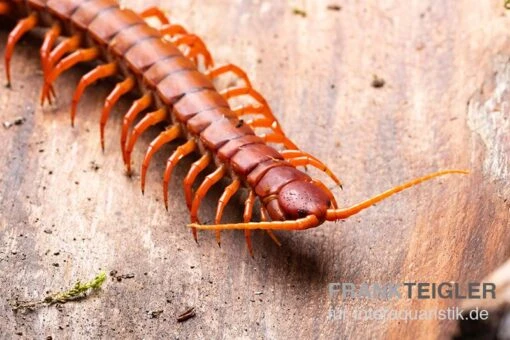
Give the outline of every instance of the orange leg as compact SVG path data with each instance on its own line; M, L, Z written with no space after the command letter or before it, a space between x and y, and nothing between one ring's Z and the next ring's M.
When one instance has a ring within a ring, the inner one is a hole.
M234 114L238 117L241 117L245 115L252 114L260 114L266 116L267 114L267 110L264 106L260 105L250 105L244 106L238 107L233 109ZM266 118L270 119L270 116Z
M269 134L272 137L267 137L267 135L262 135L263 138L267 138L266 141L270 142L274 142L283 144L287 149L292 150L297 150L298 148L283 132L279 127L277 121L266 117L258 118L247 120L246 123L247 124L254 129L257 128L267 128L273 130L273 133Z
M262 108L260 112L253 112L255 113L259 113L270 119L270 120L275 122L274 125L273 130L277 133L284 135L276 118L272 112L267 102L262 95L251 87L237 87L235 88L229 88L220 92L223 97L227 100L237 97L242 96L247 96L252 99L259 103ZM247 113L242 112L245 110L258 110L256 106L249 106L242 109L238 109L234 112L239 116Z
M222 195L219 200L215 217L215 224L221 223L221 219L223 215L224 210L226 206L235 193L239 190L241 183L239 179L235 179L230 185L226 187ZM217 229L216 234L216 241L220 247L221 241L221 231Z
M290 149L298 149L298 147L289 139L283 134L274 132L273 133L263 134L259 136L267 143L270 143L283 144L285 148Z
M285 150L281 152L281 153L284 158L291 164L295 166L305 166L309 165L314 167L324 172L342 189L342 184L340 180L333 173L327 166L314 157L302 151L298 150Z
M46 59L46 70L44 74L44 86L48 86L51 92L52 86L47 84L50 76L51 70L58 61L66 54L76 50L79 46L81 42L81 34L76 34L71 37L66 39L59 44L51 51L49 55ZM51 97L43 97L45 94L43 90L41 97L41 105L44 104L45 99L51 102Z
M123 122L121 134L121 142L120 140L122 153L124 163L127 164L126 143L129 128L138 115L144 110L148 108L152 103L152 97L150 94L146 94L134 102L124 117Z
M24 19L20 20L13 30L9 34L5 52L5 65L7 81L7 86L10 87L11 81L10 66L10 62L15 46L21 37L36 26L38 22L37 14L34 13Z
M117 63L110 63L108 64L100 65L82 77L75 91L72 99L71 110L71 122L73 126L76 113L77 106L80 99L85 89L97 80L115 75L118 71Z
M226 169L224 166L220 166L212 173L206 176L204 180L198 188L192 203L191 212L190 214L192 223L198 222L198 211L202 200L205 196L211 187L224 177L226 173ZM196 242L198 238L197 229L192 229L192 234Z
M108 96L105 101L102 111L100 122L100 133L101 145L103 152L105 147L104 144L104 131L106 123L109 117L111 111L116 102L120 99L121 96L129 92L134 89L135 82L134 78L130 77L123 81L116 84L115 88L113 90Z
M173 24L171 25L166 25L162 26L159 30L162 35L168 35L169 37L173 37L180 34L181 35L185 35L189 34L186 29L182 26L177 24Z
M131 154L135 144L140 135L148 129L149 127L165 121L168 117L166 108L163 108L156 111L150 113L145 116L134 128L131 134L127 143L126 152L126 160L127 172L130 173L131 171Z
M99 54L99 49L95 47L87 49L81 49L74 52L60 61L52 71L48 79L43 88L43 98L48 97L49 95L49 89L54 81L57 79L60 74L74 66L79 63L93 60L98 58Z
M59 43L50 53L47 60L48 61L47 66L50 68L54 66L65 54L75 51L80 45L81 41L81 34L75 34Z
M168 187L171 175L173 170L178 162L184 157L196 150L197 146L196 142L192 138L184 144L178 147L174 152L168 159L164 175L163 184L163 191L165 207L168 211Z
M181 37L177 39L173 42L176 46L184 45L190 48L189 54L187 56L191 59L195 60L196 64L196 57L201 54L204 58L206 68L210 68L215 64L210 53L201 38L193 34L189 34Z
M47 31L44 38L43 43L40 49L40 55L42 67L43 75L45 82L50 72L48 64L48 60L51 50L54 46L61 32L61 28L59 23L56 23ZM55 92L52 85L50 88L50 95L55 96ZM51 96L48 99L51 104Z
M249 223L252 217L253 211L254 206L256 198L255 194L251 189L245 202L245 207L244 211L243 218L244 223ZM247 229L244 230L244 231L247 247L251 256L253 257L253 249L251 239L251 231Z
M252 86L250 81L246 73L239 67L233 64L226 64L208 71L208 72L205 73L207 77L212 80L220 76L229 72L231 72L244 81L246 87L251 88Z
M144 192L146 174L150 161L153 156L163 145L168 143L174 140L180 136L182 132L180 125L174 125L161 133L152 141L147 150L142 164L141 175L141 189L143 194Z
M266 209L262 204L260 207L260 212L261 220L264 222L269 221L269 215ZM283 245L282 244L273 232L272 230L266 230L267 233L275 243L279 246Z
M187 207L191 210L193 191L192 187L194 182L199 174L209 165L211 161L211 157L209 153L206 153L198 160L192 164L185 178L183 183Z
M165 13L160 9L156 7L149 7L138 14L143 18L147 19L148 18L155 17L159 20L161 24L168 25L169 21Z

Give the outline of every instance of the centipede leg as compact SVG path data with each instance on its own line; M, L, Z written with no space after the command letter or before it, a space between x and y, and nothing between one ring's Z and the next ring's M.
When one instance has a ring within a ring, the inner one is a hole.
M229 72L231 72L244 81L246 87L251 88L252 86L250 81L247 75L244 70L243 70L239 67L233 64L227 64L215 68L205 72L205 74L208 78L212 80L216 78Z
M50 76L51 70L58 61L66 54L76 50L79 46L81 42L81 34L75 34L69 38L65 39L54 48L50 53L46 60L46 72L42 75L44 75L44 84L43 88L48 87L50 92L49 93L53 92L53 87L47 84ZM40 101L42 106L47 98L51 103L51 97L45 97L47 91L42 91Z
M281 133L271 132L273 133L263 134L259 136L267 143L271 143L282 144L285 148L293 150L294 149L298 149L298 147L286 136L282 133Z
M266 208L262 205L260 207L260 211L261 221L265 222L269 221L269 215ZM267 233L274 242L279 246L283 245L282 244L273 232L272 230L267 229L266 231Z
M97 80L115 75L118 70L117 63L110 63L108 64L100 65L95 68L91 71L84 75L81 79L75 91L72 99L71 110L71 123L73 127L78 103L85 89Z
M198 188L192 203L190 216L191 218L191 222L194 223L198 222L198 211L202 200L211 187L224 177L226 173L226 169L224 166L220 166L212 173L206 176L204 180ZM198 239L197 230L192 228L192 234L196 242Z
M244 121L253 129L258 128L267 128L273 130L273 132L269 134L265 134L260 137L267 142L281 143L286 148L290 150L296 150L299 148L279 129L277 121L267 117L257 118Z
M256 197L254 191L250 190L247 198L245 202L245 207L244 211L243 218L244 223L249 223L252 217L253 211L254 206ZM244 231L247 247L251 257L254 257L252 244L251 237L251 231L247 229L244 230Z
M15 46L21 37L36 26L38 22L38 15L34 13L29 16L19 21L13 30L9 34L5 52L5 65L7 81L7 85L9 88L11 83L10 62Z
M201 38L193 34L186 34L172 42L177 46L184 45L189 47L190 50L187 56L191 59L197 62L196 56L201 55L204 57L205 67L208 68L212 67L214 64L213 58Z
M268 137L262 136L270 141L283 144L287 149L298 149L296 145L287 137L281 128L279 122L273 114L267 102L262 95L251 87L238 87L234 88L229 88L221 92L221 95L227 100L241 96L247 96L260 104L260 106L247 106L249 107L235 110L234 112L238 117L250 112L253 113L262 114L266 119L265 121L268 128L272 129L274 131Z
M242 105L242 106L232 109L233 113L238 117L240 118L245 115L254 115L258 114L266 116L267 115L266 113L267 109L261 105ZM265 117L265 118L270 119L269 117Z
M198 160L193 163L190 168L185 178L183 183L187 207L191 210L193 192L192 187L194 182L199 174L209 165L211 161L211 157L209 153L206 153Z
M290 163L295 166L305 166L309 165L314 167L324 172L342 189L342 183L332 171L324 164L314 157L302 151L298 150L282 150L282 156Z
M158 29L162 35L168 35L169 37L173 37L177 35L185 35L189 34L187 30L182 26L178 24L174 24L170 25L165 25Z
M134 102L124 117L123 122L121 133L121 140L120 140L123 159L124 163L127 164L126 146L126 142L129 128L138 115L139 114L150 106L152 102L152 97L150 94L146 94Z
M166 210L168 210L168 187L171 175L177 163L184 157L196 150L197 146L196 142L192 138L184 144L178 147L174 152L168 159L164 174L163 183L163 188L164 202Z
M219 199L215 217L215 224L221 223L221 219L223 215L224 210L226 206L235 193L239 190L241 183L239 179L235 179L231 184L227 186ZM221 245L221 231L216 229L216 240L219 246Z
M53 47L54 47L55 43L60 35L61 31L61 27L59 23L55 23L46 33L42 45L40 49L40 55L43 74L44 80L48 77L50 72L48 62L49 56ZM55 92L53 86L51 86L49 94L52 96L55 96ZM51 97L48 98L51 104Z
M149 7L138 14L142 17L142 18L148 19L147 18L155 17L159 20L161 24L166 25L170 24L169 23L168 17L166 15L162 10L156 7Z
M99 49L95 47L85 49L81 49L74 52L60 61L52 71L47 80L43 88L42 97L44 98L49 96L49 89L53 82L57 79L60 74L79 63L89 61L96 59L99 55Z
M141 121L137 123L132 132L127 143L126 152L126 160L127 172L130 173L131 171L131 154L135 144L140 135L145 131L151 126L155 125L164 121L167 117L167 111L164 107L160 109L146 115Z
M104 130L111 111L116 102L120 99L121 96L129 92L134 88L135 82L134 78L128 76L124 81L117 83L115 87L111 93L107 97L104 105L102 111L100 122L100 137L102 150L104 151L105 146L104 143Z
M161 133L151 142L147 150L142 164L141 175L141 189L143 194L144 192L146 174L150 161L154 154L164 145L174 140L180 136L182 132L180 125L174 125Z

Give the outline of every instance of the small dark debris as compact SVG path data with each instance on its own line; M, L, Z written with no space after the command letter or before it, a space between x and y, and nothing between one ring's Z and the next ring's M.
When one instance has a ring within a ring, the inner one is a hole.
M239 128L243 126L244 124L244 120L240 119L236 125L236 128Z
M136 276L132 273L118 275L118 271L117 270L113 270L109 273L112 278L112 280L116 280L119 282L123 281L121 280L124 279L130 279L135 277Z
M293 14L296 15L303 17L306 17L307 15L306 11L303 10L298 8L294 8L293 10Z
M161 309L162 310L158 310L148 311L147 313L151 319L157 318L165 311Z
M189 308L184 312L177 317L177 322L182 322L187 321L187 320L196 316L195 309L196 308L192 307L190 308Z
M343 8L341 6L334 4L330 4L332 5L328 5L327 8L328 10L335 11L339 11Z
M54 252L53 255L56 256L60 255L60 252L58 251L56 252Z
M59 263L53 263L52 265L55 267L59 267Z
M4 128L7 129L8 129L13 126L18 126L23 124L26 120L24 117L19 117L17 118L16 118L12 121L4 121L3 124Z
M90 166L91 170L96 171L97 171L101 168L100 167L95 161L91 161L90 164Z
M44 151L44 149L39 149L38 151L39 153L43 153Z
M385 81L384 79L377 76L378 75L373 75L373 79L371 85L372 87L377 88L381 88L385 85Z
M50 170L48 173L50 175L54 174L52 173L54 172Z

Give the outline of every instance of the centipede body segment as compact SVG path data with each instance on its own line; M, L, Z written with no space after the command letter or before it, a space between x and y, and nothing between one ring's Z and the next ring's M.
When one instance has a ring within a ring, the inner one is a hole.
M327 174L338 185L342 184L329 168L316 158L300 149L286 136L264 97L252 87L252 82L241 68L232 64L215 67L213 59L203 40L180 25L172 23L162 11L152 6L139 13L123 8L114 0L0 0L0 15L17 19L17 24L9 34L5 52L5 67L8 86L12 81L10 63L16 43L22 36L39 26L46 29L40 52L43 81L40 103L51 102L56 95L53 85L63 72L82 62L100 62L97 66L83 76L77 86L71 102L71 121L74 125L79 100L87 87L100 79L116 77L121 78L107 97L100 116L100 142L104 149L104 130L113 107L120 98L130 92L140 93L124 116L120 141L123 159L127 170L131 171L131 154L140 136L153 125L164 126L163 131L150 143L141 166L141 187L144 192L147 171L152 157L166 144L179 139L185 140L169 157L163 175L163 191L165 204L168 208L168 186L173 170L180 160L193 153L202 154L192 165L183 182L186 201L191 217L191 229L196 240L198 228L214 230L219 244L221 229L244 229L249 250L252 254L250 231L263 228L278 243L271 230L299 230L316 227L326 221L334 221L346 218L400 191L435 177L452 173L467 173L461 170L444 170L410 181L348 208L339 208L331 191L320 181L297 169L298 165L316 167ZM200 224L198 213L201 202L208 191L223 178L231 179L220 198L212 225ZM222 223L223 210L230 200L242 187L248 191L242 223ZM227 73L233 73L243 82L243 86L218 90L212 81ZM253 103L239 108L231 108L230 98L249 97ZM194 191L194 181L212 164L215 168ZM261 222L251 222L256 200L260 202ZM151 26L145 20L150 17L157 19L161 25Z

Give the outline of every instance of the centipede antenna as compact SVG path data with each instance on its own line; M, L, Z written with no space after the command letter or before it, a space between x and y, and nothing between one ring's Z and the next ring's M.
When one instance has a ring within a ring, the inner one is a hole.
M319 225L319 221L315 215L309 215L305 217L295 220L278 221L256 222L224 224L218 224L206 225L195 223L188 224L188 227L203 230L243 230L241 229L250 230L302 230L315 227Z
M431 179L448 174L468 174L470 171L462 170L442 170L417 178L388 190L372 197L360 203L354 205L348 208L338 209L328 209L326 217L327 221L334 221L347 218L358 213L363 210L395 194L406 189L414 186Z

